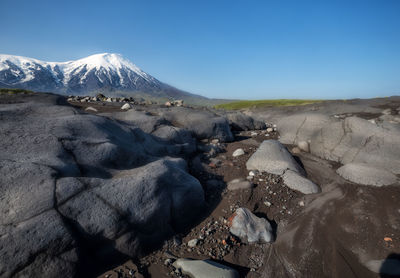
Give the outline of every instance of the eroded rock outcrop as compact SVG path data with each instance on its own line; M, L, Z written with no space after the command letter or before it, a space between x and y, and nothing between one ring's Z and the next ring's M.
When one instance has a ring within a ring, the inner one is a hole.
M188 173L185 161L178 157L183 154L182 145L148 134L133 124L119 122L105 117L79 113L75 108L61 104L63 99L52 95L28 96L18 103L0 104L0 138L2 145L0 160L0 193L0 276L5 277L70 277L82 275L81 256L85 256L85 260L95 260L103 255L116 253L136 257L143 250L161 242L164 238L185 225L201 210L204 204L204 194L200 183Z

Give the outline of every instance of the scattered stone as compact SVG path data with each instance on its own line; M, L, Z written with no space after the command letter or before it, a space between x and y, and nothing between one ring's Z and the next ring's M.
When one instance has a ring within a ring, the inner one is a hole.
M305 206L305 202L304 201L300 201L298 204L300 205L298 206L304 207Z
M273 237L272 228L270 224L266 219L257 217L246 208L238 208L235 212L231 217L229 225L230 227L230 231L233 235L237 236L243 240L247 240L249 243L260 242L268 243L274 241Z
M250 136L257 136L259 134L256 132L252 132L251 131Z
M240 179L235 179L231 181L227 184L227 189L230 190L248 189L252 188L253 186L254 185L247 180L239 178Z
M299 141L298 144L298 148L303 151L305 152L309 152L309 145L307 141Z
M304 194L310 194L317 193L321 191L319 187L320 186L318 186L308 179L302 176L297 172L290 170L286 170L283 176L283 180L285 185L292 189L300 192Z
M271 202L267 201L264 201L264 204L268 207L270 207L272 205Z
M90 106L86 108L85 111L99 112L98 111L97 109Z
M245 154L244 150L242 148L238 148L240 149L236 149L233 153L232 156L235 157L237 157Z
M231 268L221 264L215 262L210 260L199 260L181 259L177 259L173 264L174 267L181 270L182 273L190 276L194 278L210 278L214 277L223 278L239 278L239 273L235 270Z
M188 242L188 246L192 248L194 247L198 244L199 240L197 239L193 239Z
M121 108L123 110L128 110L132 108L130 104L129 103L125 103Z
M273 132L273 128L270 127L265 130L269 133Z
M173 102L173 106L174 105L178 107L183 106L184 101L182 100L176 100Z

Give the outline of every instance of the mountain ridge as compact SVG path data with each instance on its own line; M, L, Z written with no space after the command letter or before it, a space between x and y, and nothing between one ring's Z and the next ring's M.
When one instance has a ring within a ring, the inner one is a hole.
M0 87L9 88L19 88L37 91L50 92L66 95L68 94L77 95L93 95L100 92L121 96L147 96L151 98L163 98L168 99L175 98L209 100L205 97L189 93L176 88L160 81L142 70L129 60L125 58L120 54L114 53L102 53L91 55L81 59L62 62L50 62L22 56L4 54L0 54Z

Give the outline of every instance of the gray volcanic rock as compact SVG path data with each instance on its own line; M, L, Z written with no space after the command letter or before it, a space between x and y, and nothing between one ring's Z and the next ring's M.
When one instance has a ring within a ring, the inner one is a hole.
M56 172L47 166L33 163L16 162L8 160L0 160L0 174L1 178L0 189L1 193L0 212L0 225L7 225L24 221L53 207L54 203L54 185Z
M227 188L229 190L234 190L245 189L249 189L253 187L252 182L251 184L248 180L242 179L235 179L229 182L228 181Z
M366 120L356 117L349 117L342 121L338 121L328 126L326 126L312 138L310 146L311 153L325 159L336 161L343 164L354 163L365 163L373 167L384 169L395 174L400 174L400 144L398 143L400 139L400 131L397 125L393 125L385 123L378 125L372 123Z
M233 141L233 136L231 132L228 120L225 117L219 116L209 111L205 110L201 111L188 108L180 107L173 107L175 108L161 109L157 110L158 114L163 117L170 122L175 126L184 128L192 132L197 139L218 139L222 141Z
M74 239L68 228L63 221L63 217L59 215L55 209L51 209L22 222L14 222L14 225L0 225L0 232L1 236L0 241L0 273L2 277L9 277L13 276L20 277L72 277L76 274L76 270L78 258L76 249Z
M266 243L273 242L274 238L271 225L266 219L255 216L251 211L246 208L238 208L235 212L230 225L230 232L238 237L251 243L259 242Z
M258 130L265 129L266 125L263 121L257 120L250 116L244 114L240 112L234 112L232 113L228 113L225 115L229 122L233 130L241 131L248 130Z
M301 113L297 114L280 118L277 122L277 127L281 136L282 137L278 140L284 144L296 144L301 141L307 141L311 139L311 137L323 127L329 124L331 120L328 116L322 114L310 113Z
M266 171L266 172L274 174L281 175L288 169L299 173L303 175L304 171L298 164L292 156L288 151L279 141L273 140L266 140L261 144L257 150L249 159L246 164L247 169L250 170Z
M292 189L300 192L304 194L309 194L318 193L321 191L319 187L311 181L309 179L305 178L298 173L294 171L290 170L287 170L283 175L283 180L285 185Z
M102 115L116 119L126 122L131 123L135 125L147 133L151 133L156 130L160 126L168 124L168 122L165 118L153 115L147 112L137 111L132 109L126 112L106 113L100 114Z
M204 207L204 192L199 182L188 173L186 162L180 158L171 158L182 154L182 146L146 133L134 125L91 114L81 114L78 110L63 104L62 99L53 95L41 94L21 97L13 96L4 103L0 96L0 138L1 142L0 169L0 275L4 277L62 277L85 276L78 266L81 262L78 254L85 254L86 260L93 260L93 265L98 265L96 259L108 254L124 254L137 257L142 250L162 242L165 237L185 226Z
M349 163L337 169L337 173L345 179L353 182L359 184L366 185L370 185L380 187L380 186L389 185L393 184L397 182L397 176L383 169L381 169L362 163Z
M210 278L214 277L223 278L240 278L239 273L235 270L231 268L221 264L215 262L210 260L197 260L183 259L179 259L174 262L173 266L181 270L183 274L186 274L194 278Z
M160 141L173 142L177 147L181 147L181 152L187 154L193 153L196 149L196 141L189 130L173 126L165 118L151 114L152 113L134 110L130 110L126 112L106 113L100 114L102 115L123 121L129 123L133 124L141 129L145 132L153 135L157 138L163 139Z

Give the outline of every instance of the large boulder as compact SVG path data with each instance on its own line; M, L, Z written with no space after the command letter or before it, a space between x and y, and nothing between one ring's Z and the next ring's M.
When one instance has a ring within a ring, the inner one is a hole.
M246 164L247 170L254 170L263 171L274 174L281 175L287 170L291 170L299 173L304 174L304 171L284 146L277 140L266 140L261 144L257 150L249 159Z
M167 140L179 135L166 135L164 139L145 133L135 125L96 115L83 114L68 105L61 105L58 97L44 94L24 98L9 104L3 104L0 98L0 139L2 143L0 151L0 259L0 277L54 277L93 276L93 270L89 266L101 265L106 254L123 254L134 257L140 256L142 251L162 242L166 237L184 227L200 212L204 205L204 192L199 182L189 174L185 161L179 157L182 153L182 146Z

